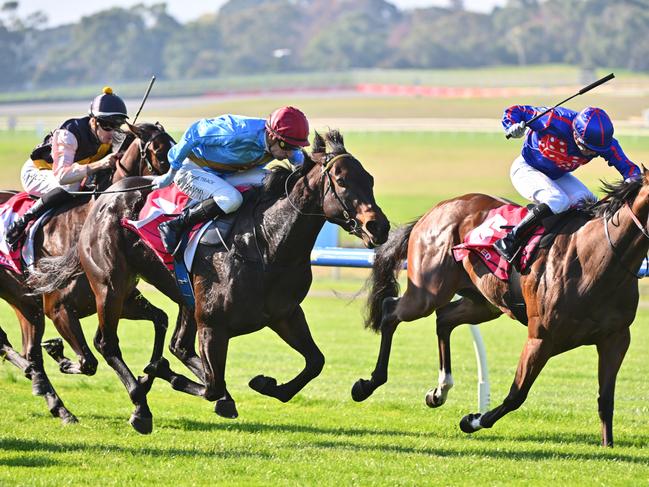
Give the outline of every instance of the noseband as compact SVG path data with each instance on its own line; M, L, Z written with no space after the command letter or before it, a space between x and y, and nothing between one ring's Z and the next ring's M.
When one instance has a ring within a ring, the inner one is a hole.
M608 227L609 219L605 218L604 221L604 228L606 237L610 247L616 257L624 269L638 279L644 278L642 277L644 276L628 269L624 264L622 257L614 246L611 239ZM649 240L649 234L646 229L634 213L628 202L626 202L624 206L628 208L633 222L647 240ZM649 272L649 259L645 259L645 272Z

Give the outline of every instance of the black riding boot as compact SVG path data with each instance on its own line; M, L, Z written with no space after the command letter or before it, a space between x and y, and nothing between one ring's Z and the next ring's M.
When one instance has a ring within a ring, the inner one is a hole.
M533 207L521 221L518 225L517 225L503 238L498 240L494 243L494 247L497 252L510 263L514 261L526 238L535 227L541 223L542 219L552 215L552 211L547 204L543 203Z
M194 206L189 208L185 208L182 213L173 219L160 224L159 229L162 242L165 248L170 254L175 255L178 247L179 241L183 233L197 224L214 218L224 216L225 213L211 197Z
M45 194L21 217L14 221L7 231L6 241L13 250L20 240L28 224L32 221L37 219L50 209L55 208L73 199L73 196L62 188L58 187Z

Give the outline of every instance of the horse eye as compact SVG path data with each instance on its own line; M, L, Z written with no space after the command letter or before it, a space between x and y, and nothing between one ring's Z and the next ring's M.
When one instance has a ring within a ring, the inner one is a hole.
M345 187L346 182L344 178L341 177L336 179L336 184L340 187Z

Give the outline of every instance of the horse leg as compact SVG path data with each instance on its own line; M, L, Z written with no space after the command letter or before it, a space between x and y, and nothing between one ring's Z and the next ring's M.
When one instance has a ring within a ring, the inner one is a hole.
M380 386L386 383L388 378L388 368L393 335L398 325L403 321L410 322L430 315L436 308L445 304L450 300L453 294L447 291L438 295L432 294L427 290L410 284L401 298L389 297L382 302L381 325L381 343L376 365L370 380L358 379L352 388L352 400L359 402L366 399Z
M602 446L613 447L613 423L614 397L617 374L630 344L630 333L628 327L624 329L612 335L608 336L597 344L598 358L598 373L599 385L598 410L601 423L602 437Z
M147 386L136 379L122 358L117 331L118 322L122 312L123 298L113 295L109 289L120 289L113 284L109 285L95 283L93 289L96 298L99 326L94 341L95 346L105 359L109 365L113 368L124 385L135 408L130 418L129 422L136 431L142 434L148 434L152 432L153 426L153 418L147 402L146 394L148 390Z
M65 406L52 385L44 369L42 352L40 348L40 343L44 330L44 316L41 308L30 307L30 309L23 309L16 306L12 306L19 320L23 339L23 355L27 365L23 370L26 376L32 380L32 391L34 395L43 396L53 417L59 417L64 424L78 423L77 419ZM33 318L31 320L27 319L27 315Z
M482 296L472 294L443 306L436 311L437 318L436 327L438 340L439 364L438 384L436 388L428 391L425 397L425 402L429 407L434 408L441 406L446 402L448 392L454 385L452 374L450 336L455 327L462 324L479 324L497 317L503 313L493 306Z
M262 394L278 399L283 402L287 402L292 398L312 380L319 375L324 366L325 358L317 346L312 337L302 308L298 306L289 318L277 321L270 326L285 342L305 358L305 366L299 374L284 384L278 385L275 378L260 375L255 377L249 382L249 386L254 390Z
M215 411L219 416L230 419L238 417L235 401L227 390L225 380L225 368L229 341L229 337L222 327L214 328L207 326L203 320L199 319L197 323L199 342L199 348L205 374L205 379L204 398L210 401L216 401L215 407Z
M173 355L177 357L201 382L205 383L205 376L202 362L195 350L196 332L197 334L196 323L192 311L187 309L185 306L180 306L176 326L169 345L169 349Z
M507 396L501 405L483 414L477 413L464 416L460 423L460 429L466 433L471 433L483 428L491 428L495 422L506 414L519 408L525 400L531 387L552 354L552 343L549 339L533 338L528 338L520 359L514 381Z
M78 357L78 364L64 356L62 339L56 338L43 342L42 346L46 351L58 364L61 372L67 374L82 374L91 376L96 373L98 362L91 350L85 338L74 303L66 301L65 295L59 292L44 295L43 302L46 315L50 318L61 336L68 342Z
M168 327L168 318L165 312L154 306L142 295L138 289L134 289L124 302L121 317L131 320L145 320L153 322L154 328L154 344L151 357L149 363L153 363L162 358L166 331ZM147 376L139 383L147 388L147 394L153 382L154 376Z

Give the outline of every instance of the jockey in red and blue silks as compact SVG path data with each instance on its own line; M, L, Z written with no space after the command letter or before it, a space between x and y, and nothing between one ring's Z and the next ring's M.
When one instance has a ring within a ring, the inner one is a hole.
M530 231L545 217L562 212L586 202L597 201L592 192L570 173L599 155L619 171L624 179L640 178L640 169L623 152L618 142L613 136L614 128L609 116L601 108L589 107L579 112L562 107L557 107L527 126L528 121L547 108L525 105L514 105L505 110L502 121L506 135L515 138L521 138L529 127L520 157L515 158L510 171L510 177L515 188L522 196L536 204L521 222L504 238L495 243L495 248L509 263L513 261Z
M290 106L277 109L266 119L226 114L216 118L198 120L187 129L180 142L169 151L168 157L170 164L169 172L153 179L154 188L162 188L174 182L183 193L201 203L185 209L177 218L161 223L159 227L163 245L173 255L178 249L178 244L184 231L199 223L234 212L239 208L243 200L242 196L235 186L242 185L260 185L267 171L261 167L273 160L287 160L299 166L305 160L301 149L308 145L309 125L305 115L299 110Z

